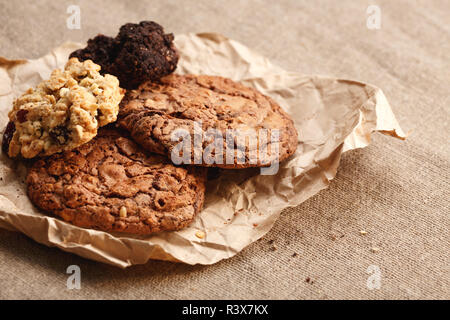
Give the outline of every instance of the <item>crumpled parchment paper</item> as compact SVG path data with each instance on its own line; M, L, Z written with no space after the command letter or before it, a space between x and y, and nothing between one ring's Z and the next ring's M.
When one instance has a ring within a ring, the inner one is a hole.
M288 72L274 65L270 61L239 43L218 34L204 33L181 35L176 36L176 44L180 52L181 58L176 72L217 75L227 77L253 87L272 97L292 116L299 134L299 143L296 155L281 164L277 175L260 175L258 169L234 170L224 170L218 178L208 182L204 209L189 227L177 232L169 232L148 236L136 236L110 233L76 227L55 217L43 214L31 204L27 196L24 181L26 170L26 163L11 160L2 153L0 160L0 227L21 232L43 244L60 248L87 258L124 268L136 264L142 264L151 259L169 260L193 264L211 264L233 256L268 232L284 208L298 205L328 186L335 175L343 152L369 145L371 133L376 131L401 139L405 137L382 91L374 86L350 80L305 75L295 72ZM75 43L65 43L45 56L35 60L8 60L0 57L0 128L4 128L14 98L49 76L54 68L63 68L69 54L83 45ZM197 231L203 231L206 235L202 240L195 235Z

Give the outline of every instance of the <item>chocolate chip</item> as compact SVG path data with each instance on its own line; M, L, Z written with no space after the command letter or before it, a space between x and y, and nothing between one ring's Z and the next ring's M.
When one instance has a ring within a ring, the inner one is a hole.
M158 198L158 203L160 207L164 207L165 205L165 201L164 200L160 198L159 200Z
M26 117L26 116L28 112L28 110L24 109L19 110L16 114L16 119L21 123L25 122L27 120Z
M57 126L49 131L49 134L51 138L61 145L66 143L68 139L69 134L66 127L62 126Z

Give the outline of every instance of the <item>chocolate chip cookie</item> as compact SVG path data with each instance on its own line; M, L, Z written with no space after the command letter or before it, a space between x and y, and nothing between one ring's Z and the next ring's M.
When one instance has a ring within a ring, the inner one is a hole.
M175 163L194 164L202 166L230 168L262 167L271 165L275 161L283 161L295 152L297 145L297 132L291 119L276 102L256 90L222 77L201 75L177 75L173 74L163 78L158 82L148 82L142 85L136 90L128 91L121 104L118 120L119 125L129 131L134 140L151 152L168 155Z
M73 149L91 140L97 133L98 128L112 122L116 121L120 102L124 94L124 89L120 89L118 79L114 76L107 74L103 77L99 72L100 66L89 60L80 63L75 57L67 62L64 71L58 69L52 72L50 79L40 83L35 89L31 88L13 102L13 108L8 114L10 121L4 133L2 145L4 151L11 157L22 156L26 158L32 158L38 156L45 156L64 151Z
M88 41L87 47L73 52L69 57L76 57L82 60L90 59L101 66L103 72L115 75L119 78L121 87L128 89L132 89L138 87L142 82L149 81L155 81L175 70L179 57L173 42L174 38L173 34L165 34L163 29L159 24L149 21L143 21L138 24L128 23L122 26L118 34L115 38L100 35Z
M106 231L114 231L138 234L148 234L161 231L178 230L188 225L202 208L205 189L205 169L192 167L187 168L174 166L165 158L159 155L147 153L120 131L109 127L100 129L96 138L74 150L69 151L36 161L28 172L27 181L27 188L30 199L37 207L61 217L66 221L78 226Z

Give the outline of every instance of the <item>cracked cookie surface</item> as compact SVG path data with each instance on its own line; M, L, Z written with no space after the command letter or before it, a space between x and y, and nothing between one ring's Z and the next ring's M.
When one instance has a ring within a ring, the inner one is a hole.
M191 167L187 168L174 166L166 158L159 155L146 153L135 143L118 130L107 127L100 129L96 138L74 150L55 155L35 162L29 171L27 177L27 189L30 199L37 207L61 217L66 221L78 226L106 231L113 231L137 234L147 234L163 231L178 230L188 225L202 208L204 200L206 169Z
M118 79L114 76L107 74L103 77L99 72L101 67L89 60L80 63L77 58L72 58L67 63L63 71L58 69L53 71L49 79L42 82L35 88L31 88L13 102L13 108L8 115L10 121L4 134L3 143L3 150L7 152L10 157L16 157L20 155L26 158L32 158L38 156L45 156L64 151L73 149L91 140L97 133L98 128L112 122L116 121L120 102L124 94L124 89L120 89Z
M270 165L273 161L282 161L294 153L297 147L297 133L292 120L272 99L251 88L222 77L201 75L177 75L173 74L163 78L158 82L148 82L143 84L136 90L128 91L121 104L118 119L119 125L129 131L134 140L150 151L171 156L173 152L181 157L186 157L182 152L178 154L179 140L173 139L173 133L182 129L190 136L192 147L188 158L191 164L227 168L261 167ZM196 139L195 122L201 126L202 136L198 149L193 141ZM272 140L270 135L278 131L278 139ZM204 133L212 129L217 130L210 136ZM254 137L253 143L246 141L246 136ZM227 151L233 156L227 160ZM210 147L213 135L214 147ZM230 137L227 142L227 133ZM264 152L268 157L263 157Z
M102 72L112 74L118 77L122 88L133 89L138 87L142 83L146 81L155 81L175 70L179 56L173 42L174 38L173 34L165 34L161 25L151 21L143 21L138 24L128 23L122 26L118 34L115 38L109 37L101 34L89 40L86 47L75 51L69 57L76 57L82 60L90 59L102 66Z

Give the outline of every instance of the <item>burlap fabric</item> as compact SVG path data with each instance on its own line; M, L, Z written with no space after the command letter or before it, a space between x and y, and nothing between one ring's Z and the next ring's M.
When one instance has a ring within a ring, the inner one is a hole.
M66 27L67 9L74 1L1 1L0 8L4 21L0 33L0 56L11 58L37 58L67 40L82 41L100 32L113 36L122 23L150 19L160 22L169 31L176 33L214 31L235 39L263 54L285 69L311 74L323 74L369 82L381 88L388 98L404 131L412 131L407 141L403 142L376 134L369 148L345 153L336 178L329 188L297 207L284 212L270 233L233 258L211 266L191 266L156 261L122 270L40 245L18 233L0 230L0 298L40 298L221 299L382 299L450 298L449 256L450 168L449 153L450 88L450 23L448 17L450 1L375 1L381 10L381 29L371 30L366 27L367 8L373 1L205 1L141 1L134 3L122 1L81 1L81 30L71 30ZM66 269L70 264L81 267L81 290L68 290ZM378 289L367 285L369 266L378 267L381 281Z

